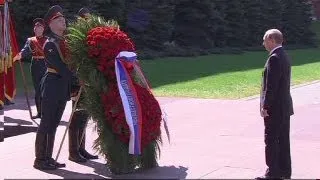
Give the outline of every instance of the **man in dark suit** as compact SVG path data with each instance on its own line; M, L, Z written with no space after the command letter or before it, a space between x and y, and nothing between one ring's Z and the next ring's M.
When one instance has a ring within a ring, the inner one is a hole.
M264 119L265 131L265 152L266 164L268 168L264 176L256 179L285 178L290 178L291 176L290 134L290 116L293 115L293 106L290 91L291 69L291 63L289 58L282 46L283 36L279 30L275 29L271 29L265 32L263 39L263 44L266 50L270 52L269 56L264 68L260 101L260 111L261 115Z

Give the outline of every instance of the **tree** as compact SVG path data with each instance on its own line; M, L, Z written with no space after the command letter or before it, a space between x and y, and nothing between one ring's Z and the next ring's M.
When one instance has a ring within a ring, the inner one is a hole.
M263 23L262 25L265 30L273 28L276 28L281 29L283 23L282 20L282 14L284 10L283 7L281 0L270 0L266 1L262 0L260 1L261 5L262 9L261 9L263 14L262 19Z
M131 36L134 40L139 50L140 49L155 51L159 51L163 50L165 42L169 42L171 38L173 28L172 24L173 16L173 5L170 0L165 1L149 0L142 0L136 1L127 2L126 7L127 7L126 20L127 18L125 29Z
M28 37L33 36L33 19L38 18L38 17L43 18L45 14L50 6L49 2L45 3L36 3L36 1L15 1L9 5L11 10L12 10L12 16L15 23L18 44L22 47Z
M291 45L312 45L314 41L314 35L310 29L311 21L311 7L308 0L200 0L120 0L80 0L76 1L54 0L44 1L40 3L34 0L26 1L13 1L10 5L13 12L12 14L16 25L18 41L21 46L25 42L26 38L33 35L32 20L35 18L44 16L50 6L58 4L64 9L64 13L68 22L72 22L75 18L79 9L84 6L88 7L93 13L102 16L106 19L114 19L120 24L120 28L129 34L135 42L138 51L147 52L153 56L174 52L175 55L185 55L186 52L192 52L189 54L200 54L204 52L208 52L214 48L227 48L232 47L241 48L250 46L255 47L261 45L262 37L265 31L272 28L276 28L282 31L285 37L285 42Z
M245 37L244 42L245 46L253 47L260 46L262 41L262 37L265 30L264 27L263 15L264 15L262 11L263 7L261 3L261 0L242 0L243 6L244 6L246 10L243 15L244 21L245 26L244 29L247 33L244 33Z
M283 32L285 35L286 43L291 44L289 45L295 44L295 45L299 44L301 45L312 44L314 41L313 36L314 38L314 33L310 30L311 20L311 5L309 1L305 0L280 0L283 5L285 10L282 15L283 29L282 27Z
M33 30L33 19L38 18L43 18L51 6L58 4L62 7L64 11L64 15L66 16L67 22L73 21L75 18L79 9L84 6L88 5L89 1L87 0L70 1L56 0L50 0L41 2L29 0L30 1L15 1L10 4L13 14L14 20L16 25L16 29L18 37L17 39L21 47L22 47L27 38L34 35Z
M126 3L125 0L96 0L91 2L89 6L93 11L96 14L102 16L106 19L113 19L117 21L121 27L124 27L125 26L126 14L126 10L125 12L126 7Z
M204 49L209 49L214 47L214 42L212 38L216 36L216 34L212 32L212 27L214 27L213 16L214 15L213 11L214 11L212 2L209 0L196 1L194 0L182 0L176 4L175 8L174 21L174 39L176 43L182 47L190 47Z
M244 45L244 39L246 36L247 32L245 28L244 13L244 8L242 3L238 0L222 0L218 1L220 7L222 6L221 3L222 3L226 4L221 8L221 12L224 16L226 28L224 33L225 33L224 37L226 38L226 42L227 46L232 47L240 47Z

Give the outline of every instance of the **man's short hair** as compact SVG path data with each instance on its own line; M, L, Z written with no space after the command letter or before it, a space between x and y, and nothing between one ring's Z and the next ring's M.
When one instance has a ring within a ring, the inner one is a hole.
M283 42L283 35L280 30L276 29L270 29L266 31L264 37L264 38L268 38L272 39L278 44L282 44Z

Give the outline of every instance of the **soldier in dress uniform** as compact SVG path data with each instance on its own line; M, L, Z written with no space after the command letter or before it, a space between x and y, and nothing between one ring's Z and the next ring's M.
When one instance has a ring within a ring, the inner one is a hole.
M85 143L86 125L90 117L89 116L88 112L84 109L82 103L83 99L83 95L81 95L79 100L75 111L69 127L69 160L80 163L85 162L89 159L98 159L98 156L96 156L92 155L85 150ZM72 88L73 96L76 96L80 88L79 81L78 80L74 81L73 80ZM89 16L90 14L89 10L85 8L82 8L78 13L81 19ZM73 97L73 105L74 107L75 100Z
M70 100L71 92L71 85L72 73L68 68L66 63L67 55L66 43L63 35L66 29L66 22L60 6L56 5L50 8L44 18L46 23L49 28L48 39L44 46L44 53L47 70L41 81L41 121L37 132L35 144L35 150L36 158L34 162L34 166L36 169L47 170L51 170L63 167L65 167L65 164L61 164L55 161L52 157L53 150L56 131L64 111L67 101Z
M80 9L78 13L79 17L81 18L85 18L89 16L90 16L90 10L85 7L84 7Z
M28 38L22 50L18 53L14 59L15 60L19 60L28 57L32 56L31 64L30 69L32 77L34 89L35 91L35 102L37 110L37 115L32 117L33 119L40 118L41 112L41 108L40 104L41 100L40 95L40 83L41 79L45 73L46 72L46 68L44 58L43 46L47 38L43 36L44 29L45 27L45 23L43 19L41 18L37 18L33 20L35 37L32 37Z

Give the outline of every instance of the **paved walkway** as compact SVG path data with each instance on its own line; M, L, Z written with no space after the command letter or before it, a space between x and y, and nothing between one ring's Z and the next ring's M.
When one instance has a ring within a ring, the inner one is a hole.
M247 179L262 175L265 169L264 159L263 122L259 115L259 99L255 98L243 100L224 100L177 98L158 98L169 117L169 124L172 140L171 144L167 143L165 135L161 154L160 167L145 172L122 176L116 176L111 178L198 178L204 179L215 178L234 178ZM110 178L110 174L105 167L103 158L81 165L68 161L67 138L63 147L61 156L58 160L67 164L66 168L53 171L44 172L33 169L35 130L34 125L28 118L28 111L23 110L24 103L24 99L18 98L15 105L5 112L6 120L6 129L17 129L19 124L22 131L20 135L10 134L0 145L0 179L7 178L22 178L26 179L43 178L71 178L75 179L90 178ZM301 179L320 178L319 162L320 158L320 123L319 119L320 105L320 82L293 89L292 93L294 101L295 113L291 122L291 145L293 173L292 177ZM54 154L56 153L63 134L68 117L71 111L71 104L69 103L63 117L63 121L58 129ZM91 150L92 143L97 136L93 129L94 125L92 122L87 130L87 149ZM15 109L18 106L21 110Z

